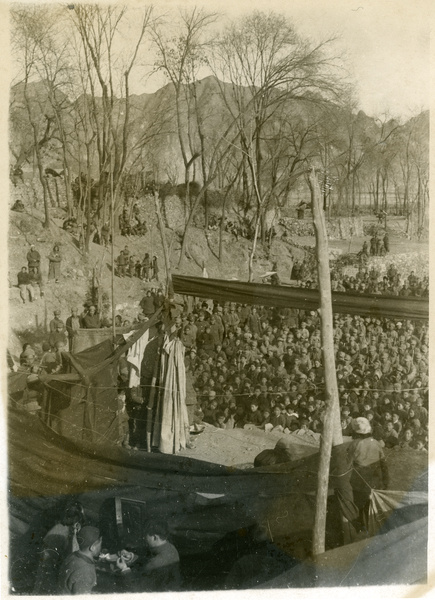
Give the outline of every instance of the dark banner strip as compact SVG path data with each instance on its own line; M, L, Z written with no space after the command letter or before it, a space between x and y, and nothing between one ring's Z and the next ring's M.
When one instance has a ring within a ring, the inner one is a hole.
M318 290L287 286L275 286L263 284L173 275L172 279L175 293L216 300L221 303L232 302L309 310L318 310L320 302ZM334 313L351 314L378 318L385 317L398 319L427 320L429 315L429 303L427 298L392 296L384 296L371 294L352 294L340 292L332 292L333 309Z

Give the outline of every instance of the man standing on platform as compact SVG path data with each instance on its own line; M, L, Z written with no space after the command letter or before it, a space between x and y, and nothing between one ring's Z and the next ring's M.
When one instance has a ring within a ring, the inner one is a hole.
M74 307L71 311L71 316L67 318L66 323L66 328L68 336L69 348L69 352L75 352L76 340L77 334L80 327L80 319L78 315L78 310Z
M100 318L96 311L96 307L94 305L90 305L87 313L82 320L83 328L88 329L99 329L101 326Z

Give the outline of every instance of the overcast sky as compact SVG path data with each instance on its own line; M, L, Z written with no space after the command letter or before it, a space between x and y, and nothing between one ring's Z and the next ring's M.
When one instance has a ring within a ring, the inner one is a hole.
M201 0L185 0L182 4L176 0L156 0L152 3L158 10L171 9L181 5L186 7L201 6L226 13L229 17L242 15L244 11L257 9L278 11L285 14L294 22L299 33L318 40L333 34L342 36L340 44L347 54L347 67L353 72L361 108L369 115L378 115L387 111L393 116L409 117L429 107L429 43L431 7L434 0L311 0L217 0L213 2Z
M346 53L346 67L352 73L356 86L356 94L361 109L371 116L379 116L386 113L393 117L408 118L429 107L430 71L430 26L433 0L225 0L125 0L125 4L138 8L132 11L129 45L136 35L132 30L139 26L141 9L152 4L157 14L168 12L174 14L177 7L192 8L196 6L219 12L231 18L256 9L267 11L272 10L285 14L295 25L300 34L318 41L336 35L340 36L339 50ZM131 92L137 94L154 91L167 81L162 77L154 76L148 83L139 77L131 80ZM24 0L28 5L34 2Z

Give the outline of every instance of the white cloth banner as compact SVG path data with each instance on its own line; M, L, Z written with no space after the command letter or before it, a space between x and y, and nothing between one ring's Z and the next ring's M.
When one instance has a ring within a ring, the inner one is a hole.
M139 386L140 382L141 366L146 345L148 344L149 340L149 329L129 348L127 355L127 361L131 366L129 380L129 387L131 388Z

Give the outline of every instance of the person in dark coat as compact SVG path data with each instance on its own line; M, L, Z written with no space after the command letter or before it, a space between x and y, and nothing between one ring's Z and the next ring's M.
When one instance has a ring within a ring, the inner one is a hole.
M150 290L148 290L145 295L140 302L140 306L142 309L144 315L149 318L154 314L155 310L154 298L153 297Z
M147 551L141 552L136 561L129 560L131 553L122 550L116 564L126 589L131 592L160 592L179 591L181 583L180 570L180 561L178 552L174 545L169 542L168 529L166 523L159 521L152 521L146 526L145 537L147 545Z
M22 267L21 271L17 275L18 282L18 286L20 290L20 295L24 304L26 303L26 300L30 299L30 302L33 302L34 298L34 289L31 284L30 277L26 267Z
M62 258L60 252L59 245L54 245L52 252L48 255L49 262L49 266L48 281L54 279L58 284L61 273L61 262Z
M81 326L80 319L78 315L78 310L75 308L71 309L71 314L66 320L66 329L68 337L69 345L69 351L74 352L75 350L77 333Z
M143 277L147 283L150 279L150 273L151 263L150 258L148 253L145 253L145 254L144 258L142 262Z
M60 569L59 584L58 591L60 595L69 595L90 594L97 583L96 570L94 561L101 551L102 547L102 538L99 529L91 526L84 526L77 535L79 549L68 556L63 563Z
M109 226L109 222L105 222L102 227L101 232L101 244L107 247L109 242L110 232Z
M120 253L117 259L116 260L118 268L118 273L117 273L119 277L125 277L126 273L127 259L124 253L124 251L120 251Z
M385 233L383 240L383 244L385 251L385 253L388 253L390 250L390 246L388 233Z
M155 295L153 299L155 311L162 307L165 301L165 298L163 294L162 290L159 289Z
M77 540L77 535L84 524L85 519L83 507L80 502L70 502L66 507L59 521L48 531L43 540L43 548L40 554L37 574L33 593L40 595L55 595L57 592L57 588L60 566L63 561L71 553L79 550L79 546Z
M32 272L39 272L40 268L40 263L41 257L39 252L35 249L35 245L32 244L28 253L27 254L28 267L29 273Z
M54 318L50 321L49 325L50 333L56 332L58 328L59 325L61 325L63 329L64 325L64 323L61 318L60 320L61 311L59 309L55 309L57 310L54 310Z
M151 268L152 270L152 274L151 279L154 280L159 281L159 270L158 261L156 256L153 256Z
M88 329L93 329L101 327L101 323L100 318L96 311L96 307L94 305L90 305L87 313L82 320L82 324L83 328Z
M360 511L360 519L363 522L368 510L369 501L372 489L387 489L389 482L389 473L381 443L373 437L372 428L369 421L364 417L356 417L352 423L354 441L350 445L347 452L349 464L353 469L351 479L351 483L353 490L354 502Z

